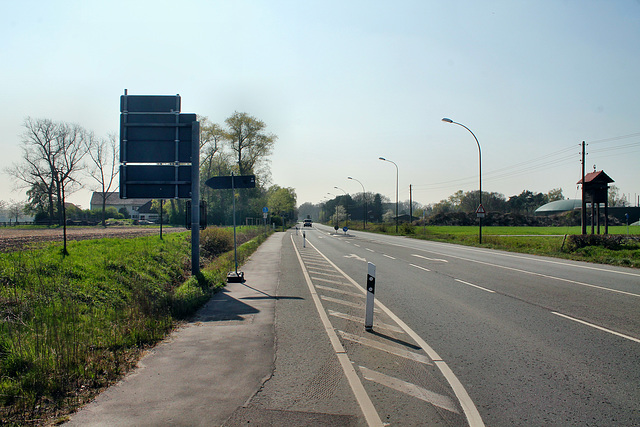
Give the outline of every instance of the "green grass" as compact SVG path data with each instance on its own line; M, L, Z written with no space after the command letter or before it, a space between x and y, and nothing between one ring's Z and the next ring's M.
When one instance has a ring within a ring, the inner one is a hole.
M30 251L0 254L0 423L37 424L45 417L66 412L118 378L134 364L141 350L158 342L183 319L191 315L218 289L226 284L226 274L233 264L233 253L222 255L210 261L198 277L190 277L190 233L173 233L160 240L158 236L78 241L69 243L69 255L63 258L57 244ZM238 248L239 262L243 262L267 236L261 235ZM243 238L250 230L239 230Z

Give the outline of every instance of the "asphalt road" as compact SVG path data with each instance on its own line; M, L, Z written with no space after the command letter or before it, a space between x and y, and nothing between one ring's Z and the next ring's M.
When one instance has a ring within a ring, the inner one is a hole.
M292 237L295 245L305 244L307 252L317 249L319 259L327 260L340 271L364 286L368 261L376 265L376 299L423 340L440 357L466 392L485 424L494 426L573 425L640 425L640 271L613 267L357 232L345 233L315 224L313 228ZM435 370L421 371L390 361L376 365L377 360L357 349L367 346L351 347L359 338L332 325L350 357L362 360L351 364L362 367L356 372L369 395L375 396L391 388L389 378L402 378L413 385L422 378L422 390L430 390L455 401L455 408L435 405L441 421L458 425L465 417L464 404L455 399L466 394L446 390L453 384ZM390 402L394 397L372 398L373 405L392 422L395 416L391 406L401 404L406 412L426 410L405 401ZM321 283L313 279L326 311L333 319L340 303ZM407 348L425 346L379 328L384 339L402 343ZM292 256L282 260L282 268L294 271L297 260ZM393 324L386 312L377 312L378 321Z

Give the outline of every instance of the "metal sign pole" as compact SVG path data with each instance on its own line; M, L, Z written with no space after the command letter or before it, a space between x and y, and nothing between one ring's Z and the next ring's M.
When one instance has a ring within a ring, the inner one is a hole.
M231 176L233 203L233 219L234 241L234 256L235 268L236 278L238 275L238 271L237 250L236 227L236 214L235 191L235 177L233 172Z
M200 133L199 122L195 121L192 124L192 135L191 148L192 152L191 161L191 203L192 207L191 212L191 233L192 255L192 275L198 275L200 272L200 188L199 171L199 151L200 147L199 142Z

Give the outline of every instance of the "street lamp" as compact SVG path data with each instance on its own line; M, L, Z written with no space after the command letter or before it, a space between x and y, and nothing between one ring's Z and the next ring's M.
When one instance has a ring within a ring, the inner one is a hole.
M382 157L379 157L379 160L389 162L395 165L396 169L396 221L396 233L398 233L398 224L399 220L398 215L398 189L399 175L399 171L398 167L396 163L392 161Z
M363 229L366 230L367 209L366 191L363 184L358 180L352 177L347 177L347 179L353 180L357 182L361 185L363 190L364 208L364 216L363 220L364 222Z
M443 118L442 121L446 123L455 124L460 126L464 128L471 133L475 140L477 144L479 156L479 206L477 211L478 215L484 215L482 205L482 187L481 148L477 138L473 132L469 128L462 124L454 121L448 118ZM479 216L479 243L482 244L482 216Z
M334 199L336 199L335 214L335 225L334 229L337 231L339 227L338 224L338 208L337 197L335 194L328 192L327 193L327 194L333 196Z
M346 225L348 228L348 198L347 196L345 199L346 220L345 226ZM348 196L348 193L343 189L336 186L335 189L338 189L344 192L346 197L347 195Z

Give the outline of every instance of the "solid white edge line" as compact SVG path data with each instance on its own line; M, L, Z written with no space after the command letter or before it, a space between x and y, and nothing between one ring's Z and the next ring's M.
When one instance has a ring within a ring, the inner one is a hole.
M382 426L384 425L372 402L358 376L328 317L314 287L310 277L305 268L304 263L294 241L293 236L291 236L291 240L308 287L322 323L336 354L357 401L368 425L371 426ZM317 251L317 249L312 245L311 246Z
M571 320L575 322L580 323L585 325L605 332L627 339L635 342L640 343L640 339L635 338L603 327L569 316L565 315L561 313L552 311L552 314Z
M405 323L382 303L376 299L375 303L381 309L409 335L427 354L438 368L453 390L462 408L470 427L484 427L485 425L475 405L462 384L453 372L437 353L415 332ZM310 246L312 247L339 272L357 288L366 295L366 290L356 282L327 257L316 248L313 244L309 242Z
M456 281L464 284L470 286L474 287L487 292L494 293L495 293L495 291L479 286L459 279L453 279Z

